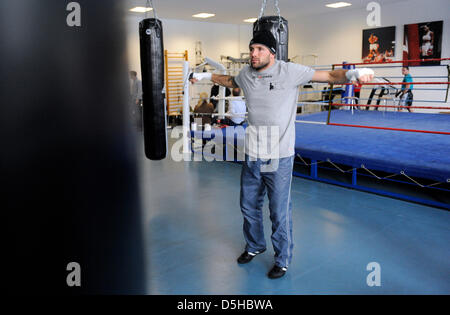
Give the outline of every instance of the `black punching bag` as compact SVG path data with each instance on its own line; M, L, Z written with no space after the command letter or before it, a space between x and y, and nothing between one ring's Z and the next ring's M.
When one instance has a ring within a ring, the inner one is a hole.
M0 109L0 178L2 225L2 261L6 266L2 268L2 284L7 293L17 295L146 294L146 273L138 179L136 140L127 114L129 89L124 18L127 9L122 0L99 1L85 0L70 1L40 0L1 0L0 5L0 67L2 75L0 85L1 104Z
M167 154L167 131L166 114L163 91L164 85L164 60L163 35L162 24L160 20L153 18L149 18L141 21L139 25L141 67L143 98L143 113L144 141L145 153L146 157L152 160L160 160L165 158Z
M288 61L288 24L287 20L282 17L276 16L263 16L254 23L253 28L253 36L257 32L262 30L269 31L273 34L276 40L277 44L277 48L276 59L286 61Z

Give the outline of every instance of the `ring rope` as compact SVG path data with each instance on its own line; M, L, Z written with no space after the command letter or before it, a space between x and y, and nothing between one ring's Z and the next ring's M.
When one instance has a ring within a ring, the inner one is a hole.
M406 108L425 109L433 109L446 110L450 110L450 107L446 107L428 106L410 106L390 105L381 105L361 104L353 104L337 103L333 103L330 105L339 107L346 106L364 107L368 107L395 108Z
M361 85L406 85L411 84L416 85L449 85L450 83L450 82L405 82L388 82L390 83L384 82L369 82L367 83L358 83ZM350 82L348 83L342 83L338 85L352 85L354 84Z
M324 104L328 104L328 101L317 101L313 102L303 101L298 101L297 104L313 104L311 105L318 104L322 105Z
M449 77L445 76L414 76L414 78L442 78L446 79ZM401 79L405 77L401 76L383 76L383 78L399 78Z
M389 69L398 68L402 68L405 66L401 65L397 65L399 66L394 65L386 66L379 66L375 65L371 68L376 69ZM448 65L409 65L409 67L413 67L417 68L422 67L445 67ZM365 66L356 66L356 69L362 68Z
M363 65L361 66L372 65L384 64L403 63L422 62L426 62L445 61L450 60L450 58L436 58L432 59L415 59L411 60L389 61L383 62L361 63L356 63L336 64L312 65L308 66L317 70L330 70L332 66L354 65ZM393 68L397 66L395 66L389 66L386 68ZM445 65L431 65L433 66L447 66ZM403 65L399 66L397 67L403 67ZM424 65L429 67L430 65ZM381 67L376 67L379 68Z
M450 132L436 131L421 130L409 129L396 128L384 127L371 126L359 125L346 124L334 123L328 123L328 125L337 126L351 127L364 128L372 129L387 130L398 131L411 132L424 133L437 134L450 135Z
M305 120L297 120L294 122L299 123L315 124L323 125L326 125L326 122L309 121Z
M388 64L401 63L406 64L404 63L421 62L426 62L445 61L450 60L450 58L433 58L431 59L415 59L409 60L389 61L380 62L362 63L354 63L336 64L332 64L332 66L338 66L359 65L363 65L382 64Z
M361 101L364 100L364 101L371 100L377 101L378 100L382 100L397 101L401 99L397 97L385 98L379 98L373 97L372 99L368 98L357 98L357 97L355 98ZM419 102L422 103L428 102L431 103L447 103L447 102L443 100L443 101L422 100L421 100L414 100L415 103ZM450 107L448 107L446 108L450 110Z
M442 89L428 88L430 89L426 88L414 88L414 91L447 91L447 89ZM369 88L370 87L364 88L366 87L361 87L362 90L370 90L375 89L371 87Z

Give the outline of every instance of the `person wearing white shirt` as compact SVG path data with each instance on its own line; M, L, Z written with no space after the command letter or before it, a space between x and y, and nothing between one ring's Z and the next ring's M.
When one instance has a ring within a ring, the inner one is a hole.
M233 126L234 125L240 125L244 122L245 118L246 110L246 106L245 102L241 99L234 99L229 101L229 104L227 113L231 116L226 120L226 124ZM233 88L232 93L233 96L236 97L240 96L240 89L238 88Z
M137 71L129 71L131 81L130 88L130 108L132 116L133 122L140 131L142 128L142 82L137 77Z

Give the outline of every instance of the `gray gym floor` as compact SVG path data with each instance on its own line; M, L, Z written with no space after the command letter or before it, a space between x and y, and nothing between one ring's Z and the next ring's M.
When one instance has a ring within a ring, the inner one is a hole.
M242 218L239 207L240 164L228 162L175 162L170 157L160 161L148 161L141 151L140 156L140 179L143 204L148 275L148 294L226 295L243 294L271 295L276 294L450 294L450 212L439 209L294 177L292 187L294 234L294 253L292 263L284 278L272 280L266 276L273 264L273 251L270 241L270 223L266 201L265 206L265 228L268 250L246 265L237 264L236 259L245 247L242 231ZM366 278L375 279L367 268L370 262L376 262L380 268L379 276L380 286L369 286Z

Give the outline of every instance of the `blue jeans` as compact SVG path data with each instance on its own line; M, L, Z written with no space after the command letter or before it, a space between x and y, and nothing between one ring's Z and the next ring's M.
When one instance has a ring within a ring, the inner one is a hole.
M272 222L272 234L271 238L273 247L275 252L275 264L281 267L288 267L292 259L293 242L292 239L292 206L290 193L291 189L292 175L294 156L278 159L264 161L260 159L252 159L246 155L241 174L241 184L240 203L241 209L244 219L243 230L246 243L246 251L253 252L266 249L266 244L264 236L262 209L266 192L269 200L270 218Z

